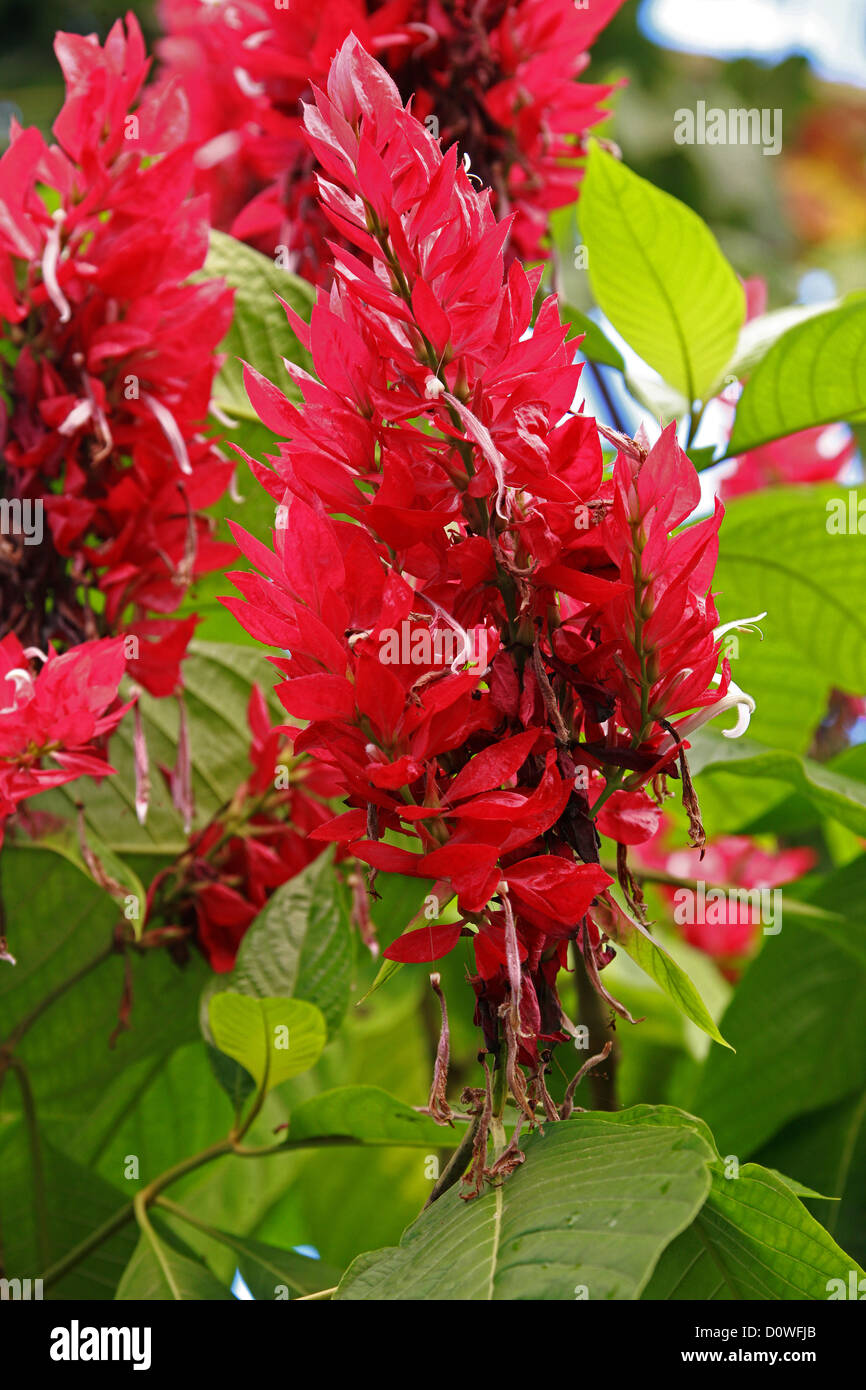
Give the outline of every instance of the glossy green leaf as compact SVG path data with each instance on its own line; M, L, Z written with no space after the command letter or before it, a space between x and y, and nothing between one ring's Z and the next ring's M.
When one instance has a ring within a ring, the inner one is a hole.
M527 1161L503 1184L467 1204L454 1188L445 1193L406 1230L401 1245L359 1257L346 1272L335 1298L358 1300L530 1300L560 1301L638 1298L664 1247L695 1218L709 1191L712 1148L694 1129L678 1126L629 1124L626 1111L611 1115L583 1114L528 1137L523 1145Z
M827 1300L832 1280L841 1279L847 1284L850 1270L863 1273L807 1210L783 1178L756 1164L743 1164L736 1177L725 1178L724 1164L713 1164L712 1190L692 1225L666 1249L643 1297L652 1300Z
M610 322L643 359L691 403L703 398L733 353L746 310L742 287L708 227L690 208L636 175L593 141L590 148L579 208L581 231L588 250L588 273L595 298Z
M620 947L652 978L683 1014L712 1039L726 1048L731 1046L722 1035L693 982L672 955L649 933L632 924L622 912L617 916L615 928L611 928L613 941Z
M748 807L748 785L751 780L777 782L794 790L811 804L817 816L832 817L861 836L866 836L866 783L831 769L822 764L783 749L768 748L750 738L729 740L707 729L691 737L692 748L688 759L693 775L710 771L729 781L734 777L745 779L737 789Z
M866 302L857 298L795 326L781 336L754 369L739 401L728 453L732 456L807 428L851 419L866 412Z
M788 306L762 314L744 323L739 335L736 347L732 356L712 389L713 395L719 394L728 386L750 374L783 334L834 306L825 304Z
M723 639L723 651L731 653L732 678L757 701L749 734L764 743L805 754L824 712L831 687L853 692L866 689L866 616L861 598L866 590L866 548L862 535L829 534L827 501L847 493L837 486L802 486L764 490L733 500L727 508L720 535L720 551L713 584L722 623L766 613L758 625L762 634L729 632Z

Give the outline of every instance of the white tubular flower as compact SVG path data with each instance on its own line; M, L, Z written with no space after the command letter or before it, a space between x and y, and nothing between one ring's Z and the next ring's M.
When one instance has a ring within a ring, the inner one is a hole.
M713 637L716 642L727 633L732 630L745 631L756 631L763 641L763 635L758 627L752 627L768 616L763 612L752 617L737 619L718 626L713 631Z
M190 463L186 444L180 429L172 413L163 403L146 391L141 391L141 399L149 408L162 429L173 452L181 472L186 475L191 475L193 470Z
M737 738L743 736L749 727L750 719L756 708L756 701L731 680L727 692L717 703L703 708L688 716L675 726L680 737L688 735L730 709L737 709L737 719L733 728L721 730L724 737ZM660 751L665 751L674 745L675 740L669 736L662 745ZM722 677L717 673L713 678L713 683L718 684Z
M33 699L35 694L33 678L29 671L22 668L13 668L5 673L5 679L13 683L14 691L11 704L0 708L0 715L16 713L23 705L28 703Z
M432 400L438 399L447 389L445 383L431 373L427 378L425 382L425 398Z
M57 273L60 257L60 243L61 227L66 215L63 209L57 209L52 215L52 225L48 230L41 263L43 283L50 299L58 312L60 324L67 324L71 318L71 308L58 282Z

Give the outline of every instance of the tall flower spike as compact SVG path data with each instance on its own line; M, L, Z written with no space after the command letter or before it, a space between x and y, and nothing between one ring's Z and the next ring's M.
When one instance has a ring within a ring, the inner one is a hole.
M604 931L610 875L599 864L597 828L623 846L642 842L656 829L659 813L642 788L661 773L689 775L674 719L719 709L731 682L726 666L717 684L718 620L710 593L721 510L697 526L687 525L700 490L694 468L668 429L652 449L644 436L621 447L612 478L605 479L597 424L572 408L580 377L553 299L532 314L538 279L504 254L508 229L460 164L403 105L398 87L354 37L348 38L304 115L307 138L322 167L317 180L321 205L339 232L331 289L319 291L309 326L288 316L312 354L316 377L289 367L304 401L298 407L250 367L244 373L250 400L263 422L285 441L270 471L251 461L281 510L272 550L237 529L236 538L255 571L231 576L242 598L225 600L254 638L278 648L279 700L304 725L294 754L315 756L331 770L343 806L311 835L379 872L414 876L432 885L421 911L383 954L391 961L432 963L471 939L476 1022L522 1116L534 1125L536 1096L545 1108L543 1074L551 1048L566 1038L555 982L574 942L596 990L623 1018L633 1021L600 980L614 953ZM485 634L487 670L442 656L430 636L441 622L462 641ZM474 1191L484 1172L492 1099L487 1091L473 1166Z

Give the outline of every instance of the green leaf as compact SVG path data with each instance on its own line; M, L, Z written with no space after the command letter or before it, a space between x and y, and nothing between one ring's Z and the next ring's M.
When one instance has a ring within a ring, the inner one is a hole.
M118 1025L118 1010L125 990L125 961L115 952L89 971L85 969L109 948L119 916L117 904L67 859L9 840L3 849L3 886L9 947L19 964L0 971L0 1009L5 1037L50 995L83 970L81 979L58 997L26 1033L16 1051L27 1067L42 1122L55 1121L73 1136L107 1090L116 1083L125 1086L128 1069L144 1059L156 1060L198 1034L196 1003L207 970L197 953L181 968L163 951L131 952L127 961L132 987L131 1028L120 1033L113 1048L108 1044Z
M582 340L577 346L578 353L587 360L612 367L621 372L625 370L624 361L619 351L609 340L597 324L590 317L567 303L561 306L561 318L565 321L570 321L570 328L567 337L567 342L582 334Z
M287 374L282 359L286 358L312 371L311 358L292 331L277 295L288 303L302 318L309 319L316 292L310 284L277 265L266 256L224 233L213 230L202 278L223 277L235 290L232 326L219 348L228 357L215 381L212 396L221 411L241 420L258 420L244 388L242 360L248 362L279 387L287 396L298 398L299 392Z
M292 1112L287 1143L291 1147L315 1139L348 1140L371 1145L390 1145L432 1148L458 1146L464 1129L438 1125L430 1117L419 1113L376 1086L346 1086L327 1091L304 1102Z
M854 1261L840 1249L822 1226L812 1217L782 1177L756 1164L743 1165L737 1178L726 1179L722 1163L713 1164L711 1192L692 1225L667 1248L643 1296L650 1300L690 1299L704 1301L732 1299L769 1300L826 1300L831 1279L842 1279L846 1286Z
M707 729L690 737L689 763L693 775L711 772L715 774L752 780L779 782L792 788L812 805L818 815L835 819L861 836L866 836L866 783L832 770L825 765L782 749L768 748L750 739L728 740ZM736 790L747 800L749 792L748 781Z
M751 373L782 335L797 326L835 306L819 304L815 305L795 305L768 312L746 322L741 329L735 351L710 391L712 395L720 394L723 389Z
M781 934L766 939L763 949L747 969L724 1016L723 1027L737 1050L737 1056L713 1051L706 1059L693 1104L710 1124L723 1151L748 1156L797 1116L827 1106L866 1084L866 964L866 923L858 910L844 919L849 904L862 902L866 875L866 855L854 864L824 879L815 890L816 904L840 917L833 939L828 942L829 922L822 918L820 931L803 919L784 918Z
M781 1182L801 1199L807 1199L822 1201L834 1201L838 1199L817 1191L780 1171L773 1169L764 1169Z
M304 1295L335 1287L339 1282L341 1271L319 1260L248 1238L238 1239L221 1233L221 1237L237 1254L240 1273L255 1299L264 1301L285 1297L284 1288L296 1295Z
M360 1004L364 1002L402 968L404 962L384 959L372 983L366 991L356 1003Z
M591 142L579 209L581 231L588 250L588 273L595 298L608 319L640 356L691 403L703 398L733 353L745 312L744 294L737 276L723 255L711 231L691 209L638 176L595 143Z
M317 1061L326 1041L325 1021L317 1007L305 1001L282 998L256 998L226 991L211 997L209 1007L210 1028L217 1047L245 1068L264 1092L309 1069Z
M728 452L732 456L807 428L855 418L866 412L866 301L856 299L795 326L778 339L752 373L740 398Z
M645 930L641 930L622 913L615 918L615 928L611 928L612 939L652 978L683 1014L712 1039L726 1048L730 1048L690 978L670 953L666 950Z
M234 1301L230 1290L219 1282L203 1263L180 1252L157 1236L155 1240L143 1233L119 1284L116 1295L117 1301Z
M693 1220L709 1192L712 1149L705 1138L687 1126L630 1124L627 1111L611 1115L583 1114L529 1136L523 1146L527 1161L502 1185L467 1203L451 1188L408 1228L399 1246L360 1256L341 1281L336 1298L359 1300L511 1300L635 1299L641 1294L664 1247Z
M90 1171L54 1147L42 1134L39 1141L47 1257L44 1263L41 1257L37 1214L38 1202L32 1153L23 1122L15 1120L3 1127L0 1143L0 1164L3 1176L0 1186L0 1223L5 1277L14 1278L42 1278L49 1267L71 1252L91 1232L101 1227L128 1205L133 1193L124 1193L96 1173ZM132 1221L115 1232L57 1282L44 1290L44 1297L74 1300L110 1300L137 1241ZM6 1080L10 1091L15 1087L14 1077Z
M755 1157L764 1165L783 1165L786 1173L796 1173L800 1179L815 1185L834 1199L831 1206L820 1208L820 1217L830 1234L862 1264L866 1264L866 1214L862 1196L866 1188L866 1089L862 1089L829 1106L792 1119ZM800 1194L808 1200L810 1188Z
M323 855L291 880L279 887L248 929L241 944L233 972L214 981L214 985L254 997L275 996L298 998L312 1002L323 1014L331 1037L342 1021L348 1002L353 959L353 938L350 928L346 888L336 875L331 853Z
M860 535L828 534L827 501L841 493L839 487L797 487L769 489L733 500L727 508L720 535L720 552L713 583L723 623L767 612L759 625L763 635L730 632L723 640L723 649L736 637L731 664L734 680L758 702L752 721L752 736L768 744L806 753L814 729L824 715L830 687L851 691L866 690L866 621L862 599L866 586L866 548Z
M49 851L61 855L88 877L114 900L118 917L131 924L136 939L140 939L147 898L146 891L137 873L97 836L91 832L86 832L86 847L94 862L92 866L85 860L78 835L71 824L61 831L57 831L28 842L28 846L35 850Z

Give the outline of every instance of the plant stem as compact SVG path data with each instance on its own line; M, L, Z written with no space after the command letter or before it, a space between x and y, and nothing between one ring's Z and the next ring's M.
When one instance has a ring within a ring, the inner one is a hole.
M73 1268L106 1240L118 1232L133 1219L134 1211L132 1201L121 1208L110 1218L46 1271L43 1276L43 1286L47 1288L57 1283Z
M168 1186L193 1171L217 1158L232 1152L232 1140L227 1137L168 1169L136 1194L135 1202L147 1206Z
M606 1022L600 1000L590 980L580 951L574 946L572 952L578 1001L578 1020L587 1027L589 1032L588 1055L592 1056L602 1051L606 1042L611 1041L613 1046L602 1075L601 1069L595 1069L588 1074L593 1106L597 1110L613 1111L618 1109L616 1078L618 1051L615 1035Z
M586 358L586 365L608 412L612 427L624 434L628 433L620 413L613 400L599 364Z
M423 1209L424 1211L459 1180L466 1168L471 1157L481 1116L476 1116L472 1124L467 1126L459 1145L452 1155L445 1169L437 1180Z
M15 1026L0 1048L0 1059L14 1049L35 1022L61 997L81 980L116 953L117 946L113 939L109 945L46 995L33 1010Z
M494 1161L506 1150L508 1142L504 1124L504 1115L507 1096L507 1071L505 1060L506 1041L503 1036L503 1030L500 1023L500 1044L493 1076L492 1116L490 1131L494 1146Z
M690 418L686 447L687 451L691 447L696 436L701 423L705 408L705 404L695 411L694 407L690 413Z
M618 770L615 774L608 779L604 788L600 795L592 807L587 810L586 814L590 820L594 820L597 815L611 795L616 791L620 789L623 781L623 775L622 770Z
M37 1249L40 1262L44 1267L49 1258L49 1245L45 1186L41 1144L33 1092L23 1063L15 1056L7 1056L6 1065L16 1074L21 1094L23 1116L31 1159Z

